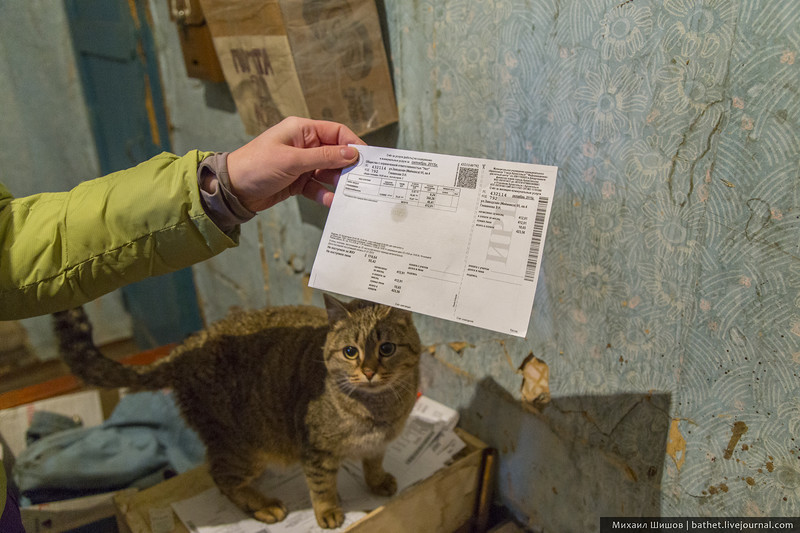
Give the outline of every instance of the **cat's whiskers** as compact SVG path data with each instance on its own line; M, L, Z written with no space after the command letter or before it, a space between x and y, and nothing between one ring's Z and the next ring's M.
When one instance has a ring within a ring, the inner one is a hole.
M411 392L416 393L416 390L412 389L411 385L404 380L396 380L391 383L393 393L395 394L398 400L402 400L402 393L406 393Z
M353 393L357 387L352 381L350 374L341 374L336 376L335 377L334 382L337 389L349 396Z
M398 392L396 387L396 383L389 383L389 388L392 393L398 401L401 400L402 396Z

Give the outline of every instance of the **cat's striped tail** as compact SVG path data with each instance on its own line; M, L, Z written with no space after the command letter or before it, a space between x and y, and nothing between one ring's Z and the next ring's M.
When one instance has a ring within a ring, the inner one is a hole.
M54 330L59 342L59 353L73 373L82 379L86 384L102 387L129 387L135 389L158 389L170 386L171 382L170 363L138 366L127 366L104 356L95 345L92 336L92 326L83 308L79 307L54 313Z

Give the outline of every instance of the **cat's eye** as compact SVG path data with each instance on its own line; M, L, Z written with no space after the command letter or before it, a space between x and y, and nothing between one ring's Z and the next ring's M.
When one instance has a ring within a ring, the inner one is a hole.
M379 345L379 352L382 357L388 357L394 354L396 347L395 343L386 342Z
M358 349L354 346L346 346L342 351L344 356L348 359L355 359L358 357L359 353Z

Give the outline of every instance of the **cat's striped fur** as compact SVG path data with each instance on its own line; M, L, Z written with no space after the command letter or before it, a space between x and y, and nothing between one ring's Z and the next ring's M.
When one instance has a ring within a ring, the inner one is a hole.
M336 474L343 457L362 458L366 483L376 493L388 495L396 491L395 479L382 468L384 448L400 432L416 398L419 376L420 340L409 312L356 300L346 304L326 295L326 310L310 306L280 307L234 314L187 339L160 362L145 366L124 366L102 356L92 341L90 324L81 308L54 314L62 356L74 372L91 385L140 389L172 388L185 419L196 430L206 445L210 472L220 490L240 507L264 522L282 521L288 511L279 500L263 495L250 485L271 461L302 463L318 523L323 527L337 527L344 521L336 490Z

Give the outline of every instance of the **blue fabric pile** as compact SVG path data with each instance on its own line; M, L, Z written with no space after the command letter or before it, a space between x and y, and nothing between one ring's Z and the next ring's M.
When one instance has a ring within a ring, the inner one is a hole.
M143 392L124 396L110 417L100 426L89 428L77 427L72 419L51 413L37 413L28 432L28 446L17 459L12 473L23 497L22 505L49 502L132 487L146 488L176 474L184 472L201 464L204 459L205 449L195 432L188 427L182 418L171 394L164 392Z

